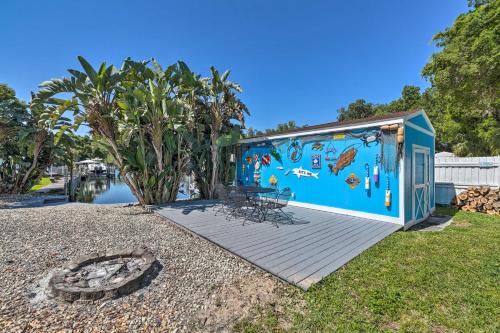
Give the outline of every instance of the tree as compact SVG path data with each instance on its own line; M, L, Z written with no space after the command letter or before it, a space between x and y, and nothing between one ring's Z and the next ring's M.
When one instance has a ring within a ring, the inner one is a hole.
M16 98L14 90L3 84L0 87L0 142L2 146L0 153L0 192L13 193L23 193L27 191L36 183L52 160L53 156L53 136L50 129L59 122L45 121L39 117L45 112L45 108L32 106L30 107Z
M121 86L125 73L112 66L107 66L103 62L97 71L80 55L78 59L84 72L72 69L68 70L70 77L43 82L40 86L42 88L36 95L33 102L39 105L54 105L56 108L54 113L47 113L44 118L48 119L62 117L66 111L71 110L74 114L73 130L78 128L83 122L87 122L93 131L101 137L106 144L115 164L122 172L123 179L141 204L144 204L144 199L141 194L140 188L136 181L126 170L125 158L119 148L117 137L118 126L117 121L122 118L117 104L118 92L124 90ZM72 94L71 98L66 100L56 97L64 92ZM67 128L61 128L61 137Z
M424 68L422 74L432 83L432 95L445 102L439 111L441 119L446 118L448 126L442 129L455 136L452 142L452 149L458 155L495 155L500 154L500 15L500 1L476 1L468 1L475 9L459 16L451 27L435 35L433 41L442 50L434 54L429 62Z
M211 77L207 78L194 77L196 83L189 84L192 89L190 96L194 96L191 100L195 115L196 131L195 138L196 142L194 146L192 165L196 181L202 197L213 198L215 194L215 186L220 182L226 182L233 171L229 164L229 156L233 150L226 148L237 141L241 135L241 129L244 125L244 118L248 111L246 106L237 96L242 90L239 84L233 82L228 79L230 72L226 70L222 75L215 68L211 66Z
M289 131L295 129L299 128L301 127L297 126L295 121L291 120L285 123L280 123L275 127L277 128L268 128L263 131L257 130L251 127L249 127L246 131L245 137L249 138L258 136L269 135L277 134Z
M94 134L105 147L125 182L142 205L172 201L176 198L180 179L184 175L189 158L188 152L191 117L190 109L178 96L179 88L185 74L180 64L174 64L165 70L155 61L137 62L127 59L120 70L102 63L97 71L82 57L77 57L84 71L69 70L71 77L47 81L41 85L42 89L38 92L34 101L39 104L46 104L56 106L55 112L46 115L47 119L59 118L69 110L74 112L74 122L70 128L75 129L86 121ZM73 96L69 99L61 99L56 97L62 93L69 93ZM62 125L60 133L69 128Z
M422 107L422 97L420 91L420 87L408 85L405 85L402 90L401 97L397 99L386 104L380 104L375 106L375 115L381 115L391 113L406 111L410 111L418 109Z
M373 116L375 111L374 109L374 105L365 101L364 99L359 99L354 102L349 104L347 108L341 107L337 112L338 117L337 120L340 121L344 121L356 119L360 119L369 117Z
M124 151L127 158L130 173L133 173L135 178L139 180L142 193L146 203L162 203L176 200L181 179L186 173L190 157L190 151L192 136L193 118L192 109L181 97L181 84L187 78L189 79L192 74L185 64L181 62L170 66L165 70L152 58L152 67L147 66L149 62L135 62L128 59L124 65L124 69L127 73L127 82L135 82L132 84L126 83L124 92L120 96L118 104L125 115L121 135L128 143Z
M112 163L112 160L107 158L109 155L105 147L103 147L99 138L96 134L91 136L87 135L76 135L72 138L74 142L74 155L75 161L79 161L88 159L99 158Z

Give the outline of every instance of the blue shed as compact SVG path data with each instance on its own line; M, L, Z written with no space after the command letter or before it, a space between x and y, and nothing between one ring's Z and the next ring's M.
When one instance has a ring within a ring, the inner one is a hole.
M236 179L239 184L283 188L289 187L293 193L290 205L327 211L395 223L407 228L426 219L435 208L434 185L434 165L435 131L423 109L417 111L403 112L351 121L336 122L304 127L279 134L243 139L239 141L237 152L237 166Z

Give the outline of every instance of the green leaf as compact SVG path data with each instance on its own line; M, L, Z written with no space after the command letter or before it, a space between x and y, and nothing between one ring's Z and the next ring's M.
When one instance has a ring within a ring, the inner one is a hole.
M141 149L138 149L135 155L137 163L141 170L145 170L146 168L146 164L145 157Z
M81 56L77 56L78 59L85 72L93 85L96 86L97 84L97 74L93 67L88 63L86 59Z

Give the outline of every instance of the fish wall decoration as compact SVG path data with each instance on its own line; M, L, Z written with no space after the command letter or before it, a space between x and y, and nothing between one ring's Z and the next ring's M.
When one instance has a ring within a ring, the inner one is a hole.
M270 151L270 153L273 158L280 163L282 163L281 154L276 147L273 146Z
M302 165L301 167L292 169L292 173L298 177L299 179L302 177L313 177L317 179L319 179L319 172L315 173L312 172L308 170L302 168Z
M337 160L335 165L331 164L328 165L330 171L336 175L338 175L339 171L344 169L347 166L354 162L355 157L357 153L357 149L353 147L351 147L343 152L339 157Z
M292 171L289 169L283 174L286 176Z
M361 180L353 173L352 173L346 178L345 182L349 185L351 189L353 189L360 184Z

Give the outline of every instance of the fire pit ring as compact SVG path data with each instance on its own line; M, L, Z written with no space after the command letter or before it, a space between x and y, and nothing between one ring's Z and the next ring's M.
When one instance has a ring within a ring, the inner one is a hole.
M153 265L156 260L151 251L145 247L121 250L102 253L96 253L86 256L81 257L69 264L66 269L52 276L48 285L53 297L69 302L73 302L77 300L88 301L92 301L104 298L115 298L132 292L140 288L146 277L150 275L153 271Z

